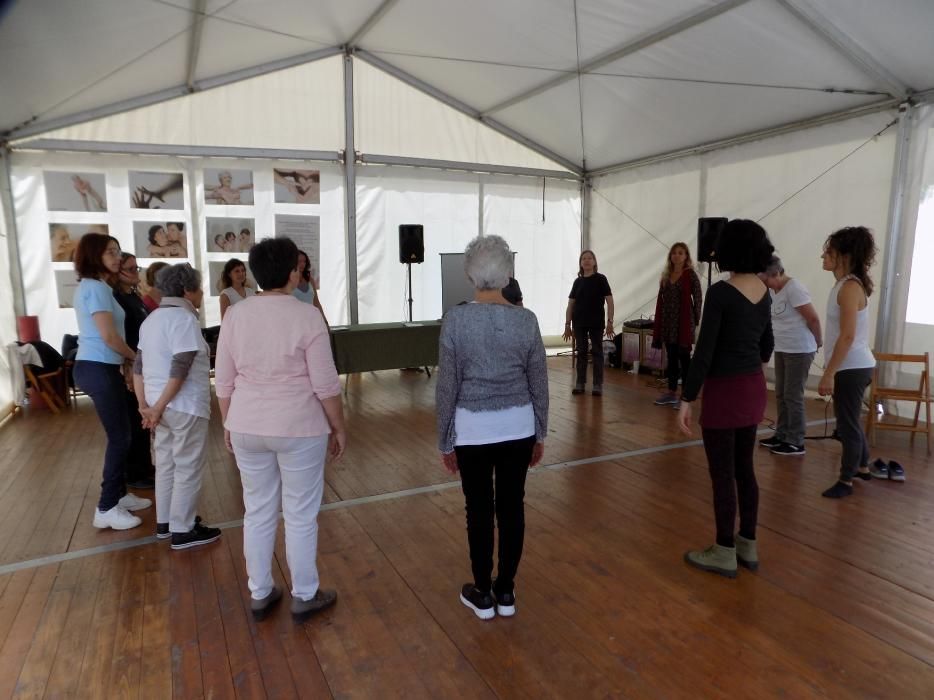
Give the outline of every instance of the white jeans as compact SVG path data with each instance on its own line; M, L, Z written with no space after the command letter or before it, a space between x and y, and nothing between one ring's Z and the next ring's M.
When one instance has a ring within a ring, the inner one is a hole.
M209 420L204 418L166 408L161 420L155 431L155 486L157 523L168 523L171 533L187 533L193 528L206 457L206 442Z
M292 580L292 597L304 600L312 599L318 590L319 582L316 561L318 527L317 518L323 496L324 474L328 436L295 438L269 437L231 432L231 441L241 475L245 510L244 523L244 553L246 561L249 587L253 599L260 600L273 590L272 563L280 506L285 520L286 554Z

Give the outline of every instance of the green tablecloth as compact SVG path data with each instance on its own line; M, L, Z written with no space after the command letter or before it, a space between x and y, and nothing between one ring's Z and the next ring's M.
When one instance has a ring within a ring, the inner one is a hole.
M367 324L345 327L337 327L331 330L331 342L338 373L342 374L411 367L432 367L438 365L438 346L442 321L423 321L413 325L394 323Z

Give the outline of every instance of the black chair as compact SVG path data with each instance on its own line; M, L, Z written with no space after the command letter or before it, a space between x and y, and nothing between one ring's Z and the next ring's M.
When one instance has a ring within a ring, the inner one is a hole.
M71 399L75 400L78 394L85 393L76 387L73 376L73 368L78 349L78 336L75 335L65 334L62 341L62 350L61 355L64 361L65 374L68 388L71 394Z

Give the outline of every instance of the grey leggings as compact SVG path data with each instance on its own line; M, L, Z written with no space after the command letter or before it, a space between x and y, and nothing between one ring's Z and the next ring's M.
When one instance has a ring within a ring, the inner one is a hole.
M841 459L840 480L849 482L860 467L867 467L869 462L869 452L867 440L860 419L862 403L866 388L870 385L873 374L873 368L860 368L837 371L834 377L833 401L836 418L836 430L843 447Z

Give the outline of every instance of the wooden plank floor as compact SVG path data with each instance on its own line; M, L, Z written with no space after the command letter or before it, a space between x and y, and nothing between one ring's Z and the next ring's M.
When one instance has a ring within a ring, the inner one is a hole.
M142 529L101 533L90 526L99 486L104 437L88 400L57 417L38 412L15 418L0 429L0 529L0 653L0 697L254 698L327 697L483 698L487 697L754 698L934 698L934 471L920 440L914 449L903 434L882 433L872 455L897 460L907 467L907 483L858 482L856 496L837 502L819 497L835 476L840 446L834 441L809 441L804 459L759 452L761 570L731 581L690 569L680 560L684 549L709 545L713 535L710 486L702 448L676 431L674 410L651 406L656 391L650 380L609 370L604 398L572 397L568 359L551 358L552 406L545 464L528 478L526 546L517 584L518 615L482 623L456 601L460 585L469 578L462 494L438 464L434 433L434 381L413 373L385 372L351 377L345 403L351 440L344 462L327 467L326 509L320 517L319 563L323 585L339 589L338 606L301 627L292 624L286 603L264 624L251 619L242 555L240 483L217 421L212 426L201 513L210 523L229 523L220 542L197 551L174 552L152 538L154 512L145 510ZM281 534L273 574L287 588L289 577ZM825 403L808 402L810 420L825 418Z

